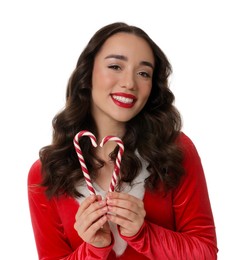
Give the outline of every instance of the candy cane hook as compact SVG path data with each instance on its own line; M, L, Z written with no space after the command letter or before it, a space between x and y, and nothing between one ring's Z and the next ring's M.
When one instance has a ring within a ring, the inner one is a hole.
M112 192L114 191L117 184L119 175L120 173L120 169L121 161L124 150L124 146L122 141L120 138L113 136L108 136L104 137L100 145L100 147L101 147L109 141L115 141L119 146L119 150L116 159L113 172L111 181L109 189L110 192Z
M87 168L82 152L82 151L79 144L79 140L82 136L86 136L90 137L91 142L94 147L97 147L96 138L91 132L87 131L83 130L85 131L80 131L80 132L76 134L73 141L76 152L81 166L82 171L84 175L85 180L87 184L87 186L91 195L96 194L93 186L91 180L90 175Z

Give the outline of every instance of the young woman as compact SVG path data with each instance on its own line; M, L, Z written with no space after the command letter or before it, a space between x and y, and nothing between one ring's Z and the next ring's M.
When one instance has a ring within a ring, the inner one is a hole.
M142 29L122 23L114 23L101 28L91 39L79 58L77 65L68 83L65 108L53 119L53 144L40 149L40 158L31 167L28 178L28 186L29 204L32 222L39 258L44 260L99 259L205 259L209 260L217 258L216 233L204 173L199 156L193 143L181 130L181 118L173 104L174 96L168 85L168 78L171 72L171 67L165 55ZM114 192L108 192L118 148L117 142L109 142L102 148L94 148L88 137L81 137L80 144L96 195L90 195L85 181L73 143L74 136L81 130L88 130L96 136L98 144L106 136L111 135L121 138L124 144L124 153L122 158L119 181Z

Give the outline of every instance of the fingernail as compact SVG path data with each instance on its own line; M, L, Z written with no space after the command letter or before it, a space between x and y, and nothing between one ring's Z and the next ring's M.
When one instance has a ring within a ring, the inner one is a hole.
M107 198L112 198L112 193L110 192L107 193Z
M107 212L109 210L107 209L109 208L106 207L102 208L103 213L104 212Z
M100 202L99 200L99 205L102 206L106 204L107 203L103 200L101 200Z
M90 195L89 199L91 200L89 201L93 201L95 196L96 195Z

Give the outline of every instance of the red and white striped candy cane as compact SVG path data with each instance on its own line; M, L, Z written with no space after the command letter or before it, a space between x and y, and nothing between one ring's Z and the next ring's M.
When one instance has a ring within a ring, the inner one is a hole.
M87 184L87 186L91 195L96 194L93 186L91 180L90 175L86 166L84 158L82 154L82 151L79 144L79 140L82 136L86 136L90 137L91 142L94 147L97 147L96 137L90 132L85 130L84 131L80 131L80 132L76 134L73 140L74 146L80 163L82 171L84 175L85 180Z
M124 146L122 141L120 138L113 136L107 136L105 137L104 137L100 145L102 148L103 146L103 145L109 141L115 141L119 146L119 150L116 159L113 172L111 181L109 189L110 192L112 192L114 191L118 181L118 177L120 172L120 166L122 157L124 150Z

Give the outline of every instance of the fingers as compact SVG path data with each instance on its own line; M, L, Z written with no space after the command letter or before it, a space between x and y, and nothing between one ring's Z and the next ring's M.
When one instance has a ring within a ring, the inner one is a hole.
M92 196L87 197L81 204L77 212L75 217L76 221L77 221L80 216L92 203L96 201L96 196L94 195L90 195Z
M88 225L92 223L106 213L107 211L106 201L105 200L101 200L97 201L96 198L96 196L93 196L86 198L80 206L75 217L77 223L82 222L82 224L87 223Z
M81 204L76 214L75 219L77 220L84 211L92 204L96 201L101 201L102 199L103 198L99 195L92 195L88 197L81 203Z
M77 223L76 225L80 226L81 228L79 230L79 234L82 234L84 241L89 242L91 241L93 236L95 235L98 230L102 228L105 223L107 222L107 218L106 215L102 215L99 219L94 222L90 223L85 227L85 226L86 225Z
M140 229L144 221L146 213L144 207L143 201L131 195L122 193L113 192L108 194L106 200L102 200L101 196L91 196L85 199L79 208L76 215L76 219L75 228L82 239L87 242L96 241L101 234L101 227L107 227L107 221L109 220L116 224L120 226L120 231L122 235L127 236L132 236L136 234ZM109 233L109 226L107 231L106 229L106 235L110 234ZM103 237L104 235L104 230L103 231Z
M108 215L108 219L113 222L120 226L121 234L127 236L133 236L138 232L142 225L146 214L142 200L139 199L131 195L127 194L113 192L108 194L107 199L108 211L109 211Z
M107 217L108 216L104 215L103 216L89 226L86 231L82 230L83 225L78 225L76 222L75 227L79 235L85 242L90 244L96 247L105 247L111 244L112 239L109 225L107 221L108 221Z
M145 217L146 211L145 213L144 205L143 201L133 196L128 194L120 193L112 192L114 193L108 193L107 198L107 204L109 208L114 211L114 213L120 214L125 217L132 220L135 215L140 215L144 217Z
M75 217L76 219L74 226L80 236L83 240L87 242L90 241L97 231L106 223L107 219L106 212L107 214L108 210L105 200L101 200L101 196L90 196L83 201L79 208Z

